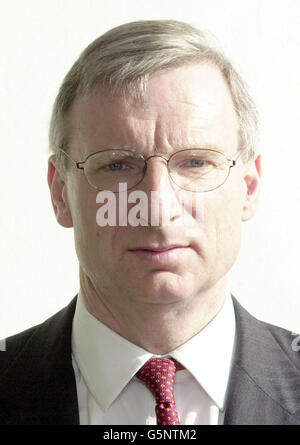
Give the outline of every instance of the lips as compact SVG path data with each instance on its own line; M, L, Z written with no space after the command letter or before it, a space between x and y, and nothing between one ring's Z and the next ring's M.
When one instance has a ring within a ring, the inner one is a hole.
M180 248L184 248L188 246L185 246L177 244L171 244L173 245L162 246L164 245L158 246L154 245L156 246L149 245L151 246L144 246L131 249L129 250L132 251L145 251L162 252L167 251L173 249Z
M167 266L180 261L184 252L190 247L176 244L172 244L170 245L158 245L144 246L128 250L135 256L140 260L157 266Z

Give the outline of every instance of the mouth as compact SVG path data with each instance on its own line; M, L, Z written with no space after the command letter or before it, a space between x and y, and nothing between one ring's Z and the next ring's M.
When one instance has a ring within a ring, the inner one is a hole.
M134 255L140 260L155 265L161 265L159 266L168 265L177 262L182 258L182 254L190 247L188 246L176 244L171 244L173 245L159 246L155 245L138 247L133 249L130 249L129 252Z
M132 251L141 250L145 251L160 252L168 251L169 250L179 248L183 248L188 247L183 245L177 244L172 244L170 245L149 245L138 247L129 250Z

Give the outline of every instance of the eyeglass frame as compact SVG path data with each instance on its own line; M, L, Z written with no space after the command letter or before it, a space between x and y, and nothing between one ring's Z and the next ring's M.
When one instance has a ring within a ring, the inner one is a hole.
M165 160L167 164L166 165L170 179L181 189L185 191L189 191L193 193L204 193L215 190L223 185L227 180L230 174L231 168L235 166L239 157L241 156L242 150L240 149L237 154L237 157L234 159L227 158L225 154L217 150L202 148L189 148L187 149L178 150L170 155L169 159L159 154L150 155L149 157L145 158L142 154L129 150L123 149L123 151L131 152L139 155L143 160L145 165L142 178L133 186L127 189L128 191L132 189L142 182L145 176L147 168L147 161L154 157L159 157ZM173 179L170 173L168 165L172 157L178 153L191 150L202 150L214 152L223 155L227 162L230 162L227 176L223 182L215 188L204 191L199 191L187 190L178 185ZM114 149L110 149L100 150L89 155L88 155L84 161L75 161L66 151L59 147L59 151L63 152L76 166L78 169L83 170L85 178L90 186L96 190L103 191L103 189L99 189L90 183L85 173L84 166L80 166L86 163L89 158L99 153L110 151L114 151ZM113 191L113 193L119 193L119 191Z

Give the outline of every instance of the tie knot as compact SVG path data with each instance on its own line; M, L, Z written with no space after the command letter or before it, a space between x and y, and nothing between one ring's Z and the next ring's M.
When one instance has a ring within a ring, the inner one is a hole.
M184 369L181 365L173 359L161 358L152 357L152 358L148 360L138 372L136 375L140 379L145 382L146 386L150 389L155 398L157 403L161 402L164 403L174 403L174 399L173 386L175 375L177 369Z

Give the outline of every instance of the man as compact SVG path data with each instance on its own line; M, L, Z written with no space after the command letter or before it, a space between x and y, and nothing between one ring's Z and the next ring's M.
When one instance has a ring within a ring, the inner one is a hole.
M82 54L65 78L55 103L51 122L48 184L57 221L64 227L73 227L80 272L80 290L69 306L40 325L6 340L6 352L1 353L0 413L1 424L100 424L104 425L133 424L191 425L210 424L300 424L300 355L292 350L290 332L259 321L247 313L230 294L228 274L238 255L242 222L251 219L256 209L261 176L260 157L255 151L256 111L243 82L226 58L208 43L201 32L184 23L172 21L146 21L127 24L111 30L91 44Z

